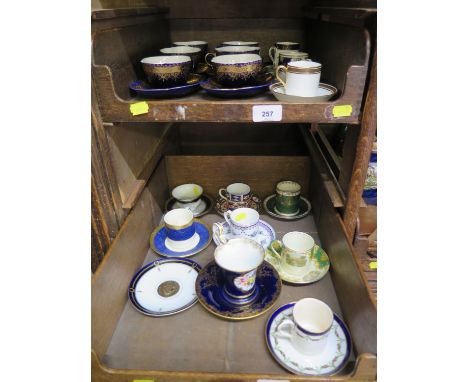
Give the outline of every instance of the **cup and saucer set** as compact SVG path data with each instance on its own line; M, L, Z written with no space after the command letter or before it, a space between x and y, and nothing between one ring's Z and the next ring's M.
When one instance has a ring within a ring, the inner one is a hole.
M283 220L294 220L303 218L309 214L311 210L311 204L305 197L301 196L301 186L299 183L291 181L280 181L276 187L276 193L266 197L263 203L264 210L272 217Z
M165 212L167 212L179 208L186 208L190 209L194 217L198 218L208 213L213 208L213 201L208 195L204 194L202 186L192 183L180 185L174 188L171 193L171 198L166 201L165 206Z
M225 212L239 208L250 208L259 211L261 204L260 198L252 193L250 188L247 184L241 183L233 183L224 188L219 189L218 193L219 195L215 202L215 211L223 217Z

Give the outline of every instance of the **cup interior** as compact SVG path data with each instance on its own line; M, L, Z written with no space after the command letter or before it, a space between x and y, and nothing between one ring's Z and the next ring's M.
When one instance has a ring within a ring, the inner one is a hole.
M294 67L298 68L307 69L320 68L321 66L321 64L319 63L307 60L302 60L298 61L295 61L288 63L288 67Z
M242 227L246 227L251 226L255 224L259 221L260 216L258 212L251 208L238 208L231 212L231 219L235 225Z
M264 256L264 250L262 246L255 241L245 238L238 238L234 239L230 239L228 243L219 245L215 250L214 255L216 263L222 268L229 271L239 273L248 272L258 267L262 263Z
M233 183L226 188L226 191L230 194L238 196L246 195L246 194L250 193L250 188L247 184L239 183Z
M176 187L172 190L172 196L176 199L181 202L190 202L195 200L201 196L203 192L203 188L196 184L183 184Z
M288 233L284 235L282 241L285 247L295 252L302 253L306 252L310 250L314 247L315 243L313 237L303 232L294 231Z
M189 209L183 208L175 209L168 212L164 217L164 221L166 225L170 228L174 228L183 227L188 225L192 222L193 218L193 213Z
M209 44L206 41L187 41L183 42L176 42L172 43L175 45L182 46L184 46L200 45Z
M229 42L224 42L222 43L226 45L237 46L248 46L257 45L258 43L259 42L254 42L236 41L227 41Z
M175 64L179 64L191 62L191 60L189 56L181 55L177 55L173 56L158 56L148 57L141 60L142 65L143 64L160 65Z
M295 193L300 192L301 188L300 184L290 181L284 181L278 183L276 188L278 191L291 193Z
M257 61L261 61L261 57L257 54L236 54L232 55L221 55L217 56L212 59L212 63L222 64L227 65L232 65L245 64L252 63Z
M327 304L320 300L313 298L305 298L298 301L293 308L293 318L297 325L304 330L313 334L320 334L326 332L331 326L333 322L333 312Z
M201 49L196 47L186 46L177 46L175 47L171 47L160 49L161 53L184 54L192 54L201 52Z

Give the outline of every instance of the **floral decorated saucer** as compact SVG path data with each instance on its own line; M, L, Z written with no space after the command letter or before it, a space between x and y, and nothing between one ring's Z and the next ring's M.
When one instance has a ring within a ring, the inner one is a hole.
M293 284L308 284L316 282L323 278L328 272L330 265L328 256L324 250L316 244L313 249L312 258L308 272L301 276L293 275L283 270L280 264L280 259L271 252L270 248L267 248L266 253L265 260L275 267L283 281Z
M190 247L179 251L174 248L171 248L167 240L167 231L164 225L158 226L152 233L149 240L151 249L158 254L165 257L177 257L179 258L188 257L200 252L206 248L210 243L212 239L211 231L205 223L198 219L194 219L195 233L192 240L186 240L190 245Z
M269 215L278 219L285 220L293 220L300 219L306 216L310 213L311 209L311 205L309 201L304 197L300 195L299 207L299 211L294 215L285 215L280 213L276 208L275 204L276 194L272 194L266 198L263 203L263 206L265 210Z
M260 244L266 249L272 241L276 239L276 235L274 230L272 226L260 219L258 223L259 227L259 230L256 236L252 238ZM226 221L218 223L222 225L224 237L227 241L228 240L238 237L231 232L229 224ZM213 240L216 245L220 245L221 241L218 230L213 225Z
M224 199L220 197L217 198L215 204L215 210L219 215L224 216L224 212L229 210L233 210L244 207L249 208L255 209L256 211L260 210L261 203L261 199L256 195L252 195L250 199L240 202L229 201Z
M230 320L243 320L256 317L264 313L273 307L280 295L282 285L281 280L276 270L268 263L264 261L257 270L255 283L258 290L258 296L251 302L244 305L235 305L226 300L222 292L224 287L222 280L222 271L213 260L204 267L200 272L197 278L195 287L199 301L203 307L216 316Z
M268 348L274 358L280 365L294 374L310 376L319 376L332 375L337 373L345 367L349 358L351 351L351 338L348 329L340 318L335 313L333 323L327 339L327 344L324 351L316 355L304 355L294 348L290 340L278 335L278 328L285 320L292 319L292 313L295 302L284 305L276 310L267 321L265 335Z
M201 267L198 263L188 259L159 259L146 265L139 270L132 279L128 288L128 295L131 302L138 311L148 316L159 317L175 314L185 310L192 306L198 301L195 290L195 282Z
M199 217L204 215L208 213L212 209L213 205L213 201L207 194L203 194L200 199L200 203L195 209L191 210L194 216L195 217ZM184 208L184 206L174 198L171 198L165 202L165 213L175 208Z

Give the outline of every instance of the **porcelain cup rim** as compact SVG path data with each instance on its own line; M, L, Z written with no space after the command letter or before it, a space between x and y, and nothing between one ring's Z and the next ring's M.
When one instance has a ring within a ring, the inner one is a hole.
M186 55L178 55L168 56L161 55L157 56L153 56L144 58L140 61L142 65L143 64L147 64L155 66L178 65L180 64L191 63L192 61L190 57ZM150 62L152 61L160 61L158 62Z

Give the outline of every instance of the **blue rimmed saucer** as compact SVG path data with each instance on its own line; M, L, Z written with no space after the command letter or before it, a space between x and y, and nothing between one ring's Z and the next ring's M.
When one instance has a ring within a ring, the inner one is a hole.
M270 352L277 362L283 367L294 374L310 376L323 376L336 374L346 366L351 353L351 339L349 331L341 318L334 314L334 320L327 339L327 344L325 348L321 353L312 356L303 354L294 348L290 341L282 336L278 336L278 327L286 320L292 320L292 314L295 303L294 301L277 309L268 320L265 329L265 336L268 348Z
M155 88L150 85L144 80L132 82L128 87L139 95L144 97L159 98L163 98L182 97L196 91L203 82L205 77L199 74L195 74L191 73L193 74L189 74L186 84L180 86L167 88Z
M164 225L158 226L152 233L149 240L151 249L158 254L165 257L188 257L196 254L202 251L210 244L212 237L209 227L203 222L194 218L195 232L193 243L193 247L187 249L183 251L178 251L168 248L166 243L167 235L167 230Z
M215 261L210 261L200 272L197 278L195 287L200 304L211 313L219 317L230 320L243 320L256 317L266 312L271 308L280 296L282 284L279 275L272 265L264 261L257 270L256 277L256 283L258 290L258 294L254 301L248 304L242 305L235 305L226 300L222 292L224 287L222 279L222 271L217 265Z
M250 86L236 88L232 88L226 87L221 85L213 79L209 79L200 85L208 94L216 97L227 98L237 98L250 97L261 93L267 90L272 83L272 80L266 79L257 80L257 84Z
M192 306L198 301L195 290L195 282L201 267L198 263L188 259L158 259L144 266L135 274L130 283L128 289L128 296L135 309L143 314L154 317L160 317L175 314L185 310Z
M259 230L256 236L252 238L266 249L272 241L276 239L275 231L271 225L260 219L258 223ZM232 233L229 225L226 221L219 223L222 224L225 239L228 240L242 236L237 236ZM217 246L221 244L221 241L219 236L219 232L213 232L213 241Z

